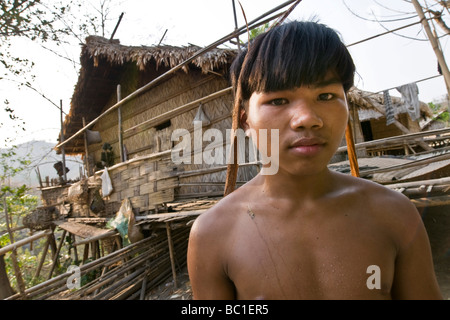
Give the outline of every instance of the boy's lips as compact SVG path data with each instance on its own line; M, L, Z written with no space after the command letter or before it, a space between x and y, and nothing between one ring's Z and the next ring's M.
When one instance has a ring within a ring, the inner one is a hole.
M319 153L323 148L326 142L324 139L317 137L303 137L295 140L289 144L289 149L293 152L298 155L309 156L313 156Z

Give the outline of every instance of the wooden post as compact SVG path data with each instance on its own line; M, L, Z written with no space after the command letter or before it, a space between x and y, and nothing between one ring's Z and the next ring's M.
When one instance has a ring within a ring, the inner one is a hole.
M13 248L11 252L11 258L18 286L19 291L22 298L26 299L25 289L25 285L22 276L19 265L17 259L17 252L15 248ZM4 209L5 216L6 226L9 236L11 244L14 243L14 237L10 227L8 211L6 199L6 194L3 199Z
M447 93L450 97L450 72L445 60L444 56L441 50L440 51L438 40L434 36L426 18L421 6L417 0L412 0L412 2L424 28L437 58L439 64L441 68L445 81L447 90Z
M351 172L352 176L356 177L360 177L359 170L359 166L358 164L354 141L352 129L350 118L349 118L346 129L345 135L347 146L347 151L350 164Z
M49 240L50 250L52 254L51 257L52 261L56 253L57 249L57 244L56 244L54 231L55 227L52 226L52 234L49 235ZM59 266L59 260L57 256L57 263Z
M84 246L83 259L82 264L85 264L86 260L87 261L89 257L89 243L86 243Z
M40 173L39 166L37 166L36 169L36 171L39 183L41 190L43 187L43 185Z
M87 175L88 178L91 175L89 163L89 155L88 146L87 135L87 131L84 131L84 137L85 155L85 163ZM84 128L86 125L85 121L85 117L82 117L82 122Z
M62 157L63 171L64 183L68 182L67 181L66 167L65 154L65 149L63 146L61 149ZM61 137L61 141L59 142L64 142L63 122L63 113L62 104L62 100L60 100L60 113L61 127L61 131L60 135Z
M121 162L124 162L125 161L123 149L123 138L122 121L121 106L119 106L118 109L118 130L119 144L120 156ZM118 85L117 86L117 102L119 102L122 100L121 97L121 88L120 84Z
M57 249L55 254L54 254L52 267L49 274L48 278L49 280L52 276L54 270L56 266L60 251L62 246L64 242L65 237L67 232L68 231L64 230L62 235Z
M174 287L176 288L178 287L177 280L175 265L174 251L173 240L172 242L170 223L168 222L166 222L166 227L168 242L169 250L171 265L173 279L174 283Z
M73 250L74 248L74 255L75 261L78 261L79 258L78 257L77 246L73 245L75 242L76 244L76 239L75 234L71 234L72 240Z
M47 236L47 239L44 248L42 252L41 260L40 261L34 277L35 279L39 277L40 273L46 257L47 253L49 249L50 239L51 236L52 238L52 234L51 234Z
M233 11L235 27L235 32L237 32L238 28L237 18L235 4L235 0L232 0ZM236 36L236 40L238 49L238 52L241 52L240 41L238 33Z

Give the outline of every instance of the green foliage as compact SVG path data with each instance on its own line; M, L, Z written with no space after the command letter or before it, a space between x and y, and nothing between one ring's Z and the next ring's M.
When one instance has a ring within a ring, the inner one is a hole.
M251 41L259 35L265 32L270 29L270 25L269 23L265 23L265 24L255 28L249 30L248 35L249 39L247 40ZM240 40L240 43L242 44L246 43L244 41Z
M433 112L435 116L433 119L441 122L448 123L450 119L448 109L445 109L445 111L443 111L443 107L439 104L435 104L432 102L428 103L428 104L430 108Z
M24 185L17 187L13 187L8 184L8 180L16 175L25 169L31 162L27 156L22 158L18 158L16 151L17 146L14 146L9 149L5 150L0 153L0 181L1 185L0 194L0 198L8 194L13 196L14 199L21 201L22 197L25 195L29 188Z
M263 33L267 31L270 27L269 23L267 23L259 27L255 28L251 30L250 31L250 40L251 40L257 37L258 35Z

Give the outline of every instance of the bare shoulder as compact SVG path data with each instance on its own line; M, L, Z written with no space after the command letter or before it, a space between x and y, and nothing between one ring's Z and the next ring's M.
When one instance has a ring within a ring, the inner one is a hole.
M212 207L200 215L193 224L190 237L192 240L197 239L202 242L202 245L212 245L216 246L219 245L218 238L221 244L226 245L226 239L233 229L237 221L236 217L244 210L244 198L245 191L240 189L241 187L222 199Z
M239 189L221 200L215 205L197 218L192 227L189 239L188 252L187 258L189 274L195 299L234 299L234 288L227 275L227 264L226 255L233 232L237 223L236 218L239 211L242 205L241 193Z
M342 184L347 186L348 192L352 195L351 198L360 203L362 209L361 214L370 215L372 219L397 238L397 240L404 243L409 241L411 236L412 232L416 232L418 228L423 228L422 220L420 215L413 203L406 196L401 193L374 182L360 178L355 178L350 176L342 175L339 178Z
M242 206L241 202L241 198L239 190L236 191L217 202L214 206L207 210L198 217L193 225L193 229L198 232L205 232L209 230L210 232L214 233L223 229L228 229L234 221L233 217L239 210Z

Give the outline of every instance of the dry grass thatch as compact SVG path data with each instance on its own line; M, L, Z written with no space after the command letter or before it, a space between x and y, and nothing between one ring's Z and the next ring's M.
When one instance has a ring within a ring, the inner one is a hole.
M166 45L162 46L128 46L120 45L118 40L109 41L104 38L96 36L91 36L86 39L86 43L83 47L83 54L87 55L94 59L94 66L98 67L100 58L106 58L107 62L112 65L122 65L128 62L134 62L142 72L151 64L156 64L157 71L161 66L172 68L191 57L201 48L195 45L191 45L184 47L178 47ZM236 54L235 50L219 49L216 48L194 59L191 64L201 69L203 73L223 68L229 64ZM188 66L184 66L183 70L188 73Z

